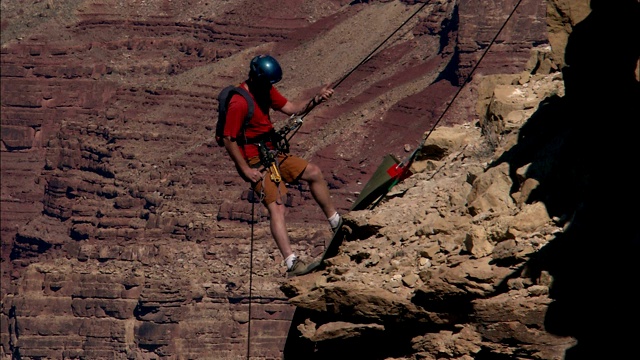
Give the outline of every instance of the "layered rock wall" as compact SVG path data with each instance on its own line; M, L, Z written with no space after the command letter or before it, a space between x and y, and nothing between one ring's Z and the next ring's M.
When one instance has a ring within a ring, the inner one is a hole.
M291 148L322 166L336 204L345 213L386 153L405 156L436 121L515 6L515 1L480 7L469 1L441 1L426 5L397 36L361 66L355 66L425 3L409 1L350 2L342 1L269 1L244 3L185 1L114 2L116 1L37 1L29 8L18 2L2 2L2 153L1 243L2 247L2 305L0 346L4 358L242 358L270 359L282 357L295 308L278 286L285 266L271 239L264 207L248 202L247 185L239 179L225 152L212 141L217 91L230 83L244 80L247 62L257 53L274 53L286 69L281 89L287 96L305 98L323 82L337 82L352 69L356 69L337 89L333 101L309 116ZM531 48L546 42L543 1L524 1L479 68L482 74L525 70ZM326 222L303 185L289 188L288 226L296 251L310 258L322 253L330 236ZM476 121L474 86L468 86L441 125ZM287 120L275 115L277 124Z

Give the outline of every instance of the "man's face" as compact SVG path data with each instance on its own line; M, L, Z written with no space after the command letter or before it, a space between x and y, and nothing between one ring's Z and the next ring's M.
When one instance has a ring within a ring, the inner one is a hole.
M266 78L255 77L253 78L252 79L252 90L259 93L263 94L267 94L270 92L272 85Z

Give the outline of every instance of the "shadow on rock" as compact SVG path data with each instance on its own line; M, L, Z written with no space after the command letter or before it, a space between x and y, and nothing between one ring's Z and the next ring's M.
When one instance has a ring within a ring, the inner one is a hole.
M519 185L517 170L524 171L524 178L537 180L537 186L529 195L528 202L544 201L550 215L565 223L565 231L550 242L533 257L526 266L529 275L536 279L544 270L554 278L549 292L552 300L545 317L545 328L549 333L577 338L577 344L566 352L565 360L600 358L605 359L630 358L637 353L636 332L630 330L640 322L639 302L634 295L640 272L636 259L640 249L640 230L637 206L640 201L640 193L636 188L633 174L638 163L638 131L640 119L638 108L640 94L637 73L640 44L637 40L640 2L628 0L612 3L601 0L591 0L591 14L575 26L568 40L565 55L566 66L563 70L566 94L563 98L551 98L542 103L536 113L520 130L518 144L505 153L496 163L509 163L514 184Z

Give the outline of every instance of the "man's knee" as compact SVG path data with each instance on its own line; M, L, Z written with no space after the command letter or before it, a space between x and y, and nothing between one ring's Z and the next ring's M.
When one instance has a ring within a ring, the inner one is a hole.
M322 172L319 166L315 165L316 164L309 163L306 168L303 175L303 179L310 181L315 181L322 180Z
M282 202L274 201L266 205L269 212L272 217L275 216L279 216L277 215L283 216L285 212L285 206Z

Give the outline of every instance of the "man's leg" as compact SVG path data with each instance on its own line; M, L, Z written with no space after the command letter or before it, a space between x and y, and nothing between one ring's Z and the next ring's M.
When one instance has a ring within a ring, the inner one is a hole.
M285 213L285 208L282 197L286 195L286 188L283 183L276 184L270 179L268 170L264 175L265 177L262 182L255 184L254 191L258 193L262 194L263 202L269 213L270 217L270 228L275 242L286 264L289 270L295 261L296 257L292 250L289 236L286 228Z
M281 159L281 173L286 182L294 182L301 179L309 184L310 191L314 199L325 215L334 233L339 229L342 223L342 219L336 210L330 196L328 187L321 170L317 165L312 164L301 158L294 156L283 155Z
M292 250L289 236L288 235L285 222L285 206L277 202L273 202L267 205L270 215L270 226L273 237L285 261L287 269L287 277L297 276L305 272L307 266L304 262L300 261Z
M274 240L284 259L286 259L293 253L286 227L285 214L285 208L284 204L279 204L276 200L267 205L266 206L270 215L270 227Z
M327 218L331 217L337 212L331 200L328 186L320 169L316 164L309 163L300 178L300 179L308 182L311 193L315 200L321 208Z

